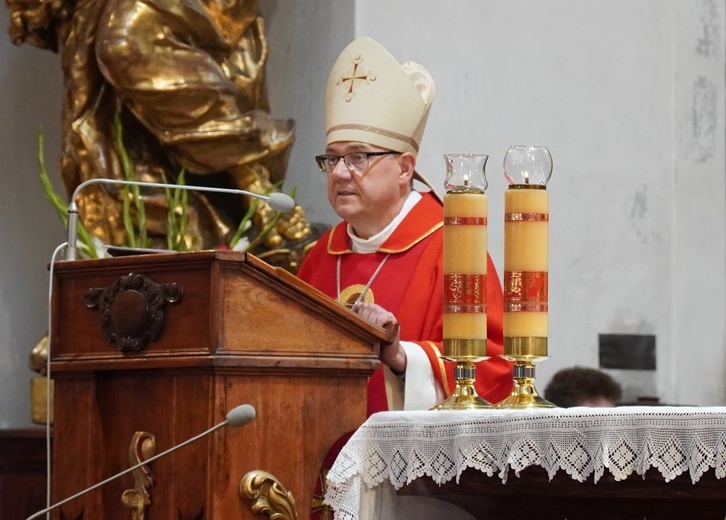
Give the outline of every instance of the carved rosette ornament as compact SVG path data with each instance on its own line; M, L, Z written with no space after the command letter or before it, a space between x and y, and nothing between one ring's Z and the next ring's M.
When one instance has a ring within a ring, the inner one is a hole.
M106 340L124 353L143 351L149 341L156 341L161 337L165 324L165 311L168 304L179 302L183 295L183 286L178 283L160 284L141 274L131 273L121 277L108 288L89 288L85 295L86 307L93 309L100 309L103 335Z
M243 502L248 505L253 515L267 515L270 520L297 520L294 499L291 493L286 490L276 477L269 473L261 470L255 470L247 473L240 482L240 496Z

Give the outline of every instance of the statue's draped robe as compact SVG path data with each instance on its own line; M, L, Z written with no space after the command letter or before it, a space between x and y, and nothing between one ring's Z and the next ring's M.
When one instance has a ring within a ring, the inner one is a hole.
M151 181L172 180L184 167L188 183L247 189L261 192L283 177L293 136L293 122L271 120L264 82L264 70L268 52L263 22L257 16L258 2L241 0L231 5L195 0L172 1L156 0L82 0L61 32L62 68L66 80L63 107L62 177L69 193L82 181L96 177L124 178L119 148L114 139L114 116L119 109L125 145L135 177ZM233 231L229 226L242 212L242 201L192 195L193 225L203 235L201 247L213 247L225 242ZM78 202L85 224L110 243L124 243L117 192L96 185L85 189ZM162 196L150 197L150 231L163 233L166 209Z

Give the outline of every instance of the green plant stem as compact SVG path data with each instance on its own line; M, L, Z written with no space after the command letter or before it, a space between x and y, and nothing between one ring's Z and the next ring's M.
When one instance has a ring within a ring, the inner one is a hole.
M280 219L282 215L280 212L277 212L273 218L268 223L258 235L255 239L251 241L248 250L251 251L260 244L266 235L270 232Z
M132 247L150 247L150 241L147 236L146 224L146 216L144 203L139 186L131 185L125 185L123 189L123 213L124 227L127 235L128 245ZM123 131L121 123L119 110L117 110L114 120L114 137L119 153L122 168L126 180L137 181L137 179L123 141ZM131 217L130 206L132 200L136 211L138 237Z
M230 241L230 247L233 248L241 238L243 234L246 230L246 223L252 218L256 211L259 204L259 199L254 199L251 203L247 211L243 217L235 233Z
M240 239L246 230L247 226L247 222L251 220L260 204L260 199L254 198L251 201L247 211L240 222L237 229L230 242L229 246L233 249ZM252 248L257 246L276 224L281 216L281 212L277 212L271 222L268 223L253 241L252 240L247 250L252 250ZM262 195L267 195L280 186L282 182L281 181L274 184L264 191Z
M180 251L186 251L188 248L185 240L188 224L188 190L165 188L165 195L167 202L167 225L166 234L167 248L171 250ZM183 185L185 182L185 169L182 169L177 179L177 184ZM165 184L169 183L165 175L162 175L162 179ZM176 214L178 209L179 215Z
M56 210L65 228L67 226L68 216L68 206L65 202L55 190L48 174L44 157L44 134L41 126L38 132L38 143L37 162L39 167L41 183L43 187L45 198L50 201L53 206ZM84 226L79 221L77 231L79 240L86 255L92 258L97 258L98 256L92 236Z

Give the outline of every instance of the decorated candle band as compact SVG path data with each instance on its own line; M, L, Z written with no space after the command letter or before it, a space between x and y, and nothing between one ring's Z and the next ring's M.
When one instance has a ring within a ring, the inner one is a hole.
M504 328L505 332L504 347L505 355L518 358L525 357L538 357L547 356L548 306L548 272L526 272L516 271L504 273ZM517 336L511 337L511 331L515 331Z
M487 226L487 217L476 216L472 217L453 216L449 216L444 218L444 225L449 225L453 226L458 225L472 225Z
M525 213L519 212L509 213L505 214L505 222L549 222L549 215L546 213L537 213L529 212Z
M486 313L486 292L487 274L444 274L444 313Z
M474 360L483 359L486 355L486 334L487 330L486 299L486 274L446 274L444 278L444 328L445 332L444 347L444 357L455 360L469 359Z
M504 308L505 312L548 312L548 272L505 271L504 276Z

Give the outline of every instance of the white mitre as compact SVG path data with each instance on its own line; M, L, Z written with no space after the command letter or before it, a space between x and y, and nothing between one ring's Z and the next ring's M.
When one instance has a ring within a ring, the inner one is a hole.
M327 84L326 99L326 144L343 141L363 142L392 151L418 153L429 112L435 93L435 86L432 77L424 67L414 62L400 64L385 48L369 37L362 37L355 40L344 49L332 67ZM428 182L417 172L415 177L430 186Z

